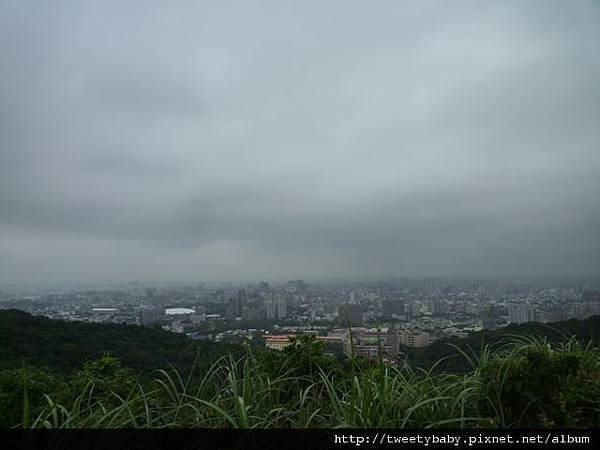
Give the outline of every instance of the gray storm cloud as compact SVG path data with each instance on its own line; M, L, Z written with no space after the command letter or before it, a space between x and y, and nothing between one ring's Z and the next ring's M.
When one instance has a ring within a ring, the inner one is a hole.
M396 275L525 275L596 274L600 273L600 5L596 2L318 2L61 2L1 1L0 6L0 282L62 280L264 278Z

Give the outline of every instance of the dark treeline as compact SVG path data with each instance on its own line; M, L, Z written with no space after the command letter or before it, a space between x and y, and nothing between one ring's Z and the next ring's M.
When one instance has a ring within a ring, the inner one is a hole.
M590 343L596 346L600 346L600 316L594 316L584 320L573 319L566 321L545 324L533 322L522 324L512 324L501 329L492 331L486 330L472 334L465 338L448 338L437 341L425 348L406 348L402 349L408 363L414 367L430 368L435 363L437 372L464 372L472 369L471 365L462 353L465 352L470 355L479 353L482 347L489 346L491 351L500 351L503 345L522 336L533 336L545 338L552 343L566 342L573 337L577 338L580 342Z
M154 370L172 366L179 370L186 370L198 359L197 364L201 366L210 365L217 357L227 354L241 355L245 350L240 346L221 343L209 343L192 340L185 336L176 334L157 328L149 328L130 325L75 322L65 322L32 315L18 310L0 310L0 369L20 368L23 364L42 367L61 374L68 374L79 368L84 362L97 359L107 353L119 359L122 365L132 369L140 375L152 377Z
M0 368L20 368L24 363L46 368L54 372L67 374L79 368L84 362L96 359L107 353L119 359L122 365L131 369L143 376L152 376L155 370L171 366L179 370L186 370L198 358L197 365L207 365L222 355L230 354L240 356L245 352L241 345L195 341L186 337L157 328L150 328L128 325L57 321L16 310L0 310ZM414 367L430 368L435 363L438 371L453 372L467 371L471 369L470 364L456 347L467 353L478 353L483 346L488 345L493 352L515 336L527 335L547 338L550 342L563 342L574 336L581 342L591 342L596 346L600 345L600 315L584 320L571 320L549 324L533 323L513 325L494 331L485 330L465 338L442 339L425 348L402 348L407 363Z
M594 344L600 318L547 325L527 324L474 335L468 338L436 343L432 347L407 352L406 363L393 368L379 361L356 358L340 359L327 355L323 344L311 336L298 337L282 353L226 344L201 343L165 331L132 326L55 321L14 310L0 311L0 427L136 428L141 427L229 427L290 428L346 426L387 428L408 427L600 427L600 353ZM433 366L435 370L417 370ZM454 370L441 370L444 365Z

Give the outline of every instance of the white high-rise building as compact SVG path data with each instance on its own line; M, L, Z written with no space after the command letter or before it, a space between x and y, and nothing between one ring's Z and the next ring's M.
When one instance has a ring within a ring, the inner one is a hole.
M271 294L270 294L265 298L264 303L265 310L266 318L266 319L271 320L277 319L276 318L276 311L277 307L275 297Z
M278 320L282 320L286 318L287 316L287 302L286 298L279 298L276 305L276 315Z
M264 299L265 314L267 319L272 320L284 320L287 316L287 299L283 298L276 298L271 294Z
M509 306L509 322L519 324L530 322L543 322L543 312L528 304L518 303L510 303Z

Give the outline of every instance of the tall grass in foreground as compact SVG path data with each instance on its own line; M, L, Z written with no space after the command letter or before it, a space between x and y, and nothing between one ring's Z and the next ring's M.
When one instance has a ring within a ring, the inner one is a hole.
M572 339L553 348L545 339L517 336L500 349L482 348L478 353L459 350L473 367L468 374L438 374L433 368L429 370L390 367L382 364L365 364L341 375L317 365L307 373L293 359L275 367L257 357L251 352L239 359L223 356L208 369L200 370L195 364L186 375L172 369L158 371L156 381L150 385L135 384L125 395L112 391L98 395L99 380L90 380L75 397L61 404L46 394L47 406L35 417L25 417L21 426L61 428L99 427L104 428L221 427L246 428L363 427L418 427L600 426L600 358L598 350ZM26 388L23 401L28 401Z

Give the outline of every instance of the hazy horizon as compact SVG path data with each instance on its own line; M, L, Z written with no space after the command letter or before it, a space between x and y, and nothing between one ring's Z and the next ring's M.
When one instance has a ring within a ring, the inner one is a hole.
M0 101L0 284L31 282L161 280L264 280L376 277L427 277L594 276L600 273L600 3L594 1L478 2L474 1L354 2L350 1L204 2L25 2L0 0L0 50L3 56Z

